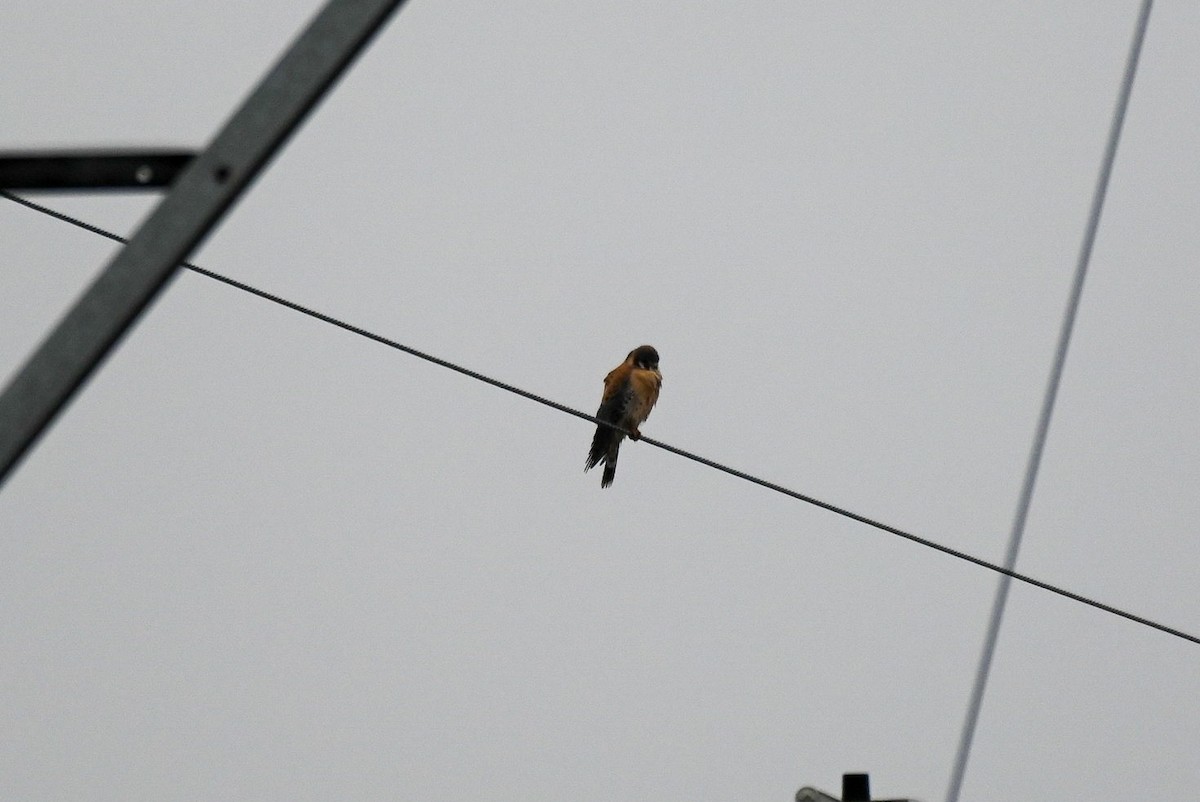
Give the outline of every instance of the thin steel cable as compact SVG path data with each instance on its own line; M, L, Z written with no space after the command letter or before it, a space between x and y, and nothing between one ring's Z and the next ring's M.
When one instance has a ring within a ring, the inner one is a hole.
M896 536L1057 595L1195 644L1200 645L1199 637L1023 574L819 499L795 491L658 440L643 435L640 441L713 469ZM625 431L610 423L583 412L432 355L312 309L185 261L181 265L194 272L352 333L589 422ZM120 236L0 189L0 196L117 242L125 242Z
M1068 299L1061 326L1056 350L1031 448L1006 551L1003 572L999 579L946 796L946 802L957 802L965 773L998 639L1012 579L1010 572L1015 568L1069 347L1070 341L1097 232L1146 32L1153 0L1143 0L1136 24L1115 106Z

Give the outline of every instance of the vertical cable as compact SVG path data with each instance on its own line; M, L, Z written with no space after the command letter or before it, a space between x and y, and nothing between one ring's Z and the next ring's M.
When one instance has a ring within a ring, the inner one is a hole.
M1015 567L1072 332L1109 182L1148 23L1153 0L1143 0L1112 119L1107 142L1060 332L1057 347L1031 449L1005 556L1004 567L1011 572ZM945 802L957 802L969 756L1011 583L1011 576L1003 573L999 579L983 648L977 669Z

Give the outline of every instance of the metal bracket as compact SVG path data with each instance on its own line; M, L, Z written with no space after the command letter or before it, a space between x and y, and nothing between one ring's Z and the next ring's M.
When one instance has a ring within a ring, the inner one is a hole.
M247 98L205 151L192 160L165 198L24 365L0 397L0 483L168 281L170 277L254 179L332 85L404 0L330 0Z
M64 150L29 152L0 152L0 190L79 191L125 189L153 189L171 186L196 155L194 151L170 150Z

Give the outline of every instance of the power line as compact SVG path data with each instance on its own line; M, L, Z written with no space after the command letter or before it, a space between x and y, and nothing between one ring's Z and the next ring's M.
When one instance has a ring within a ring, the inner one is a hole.
M1068 599L1199 645L1199 637L1043 581L838 506L798 492L661 441L643 435L640 441L713 469L910 541ZM188 262L182 262L182 266L194 272L389 347L589 422L619 428L586 413L424 352L297 303ZM0 196L35 210L117 242L126 241L118 235L0 189Z
M1054 357L1007 546L1004 567L1010 570L1015 568L1066 358L1121 133L1148 23L1153 0L1144 0L1138 16L1109 130L1108 137L1076 265ZM947 792L946 802L957 802L964 777L1006 606L1011 580L1005 573L999 579L983 647L977 669Z

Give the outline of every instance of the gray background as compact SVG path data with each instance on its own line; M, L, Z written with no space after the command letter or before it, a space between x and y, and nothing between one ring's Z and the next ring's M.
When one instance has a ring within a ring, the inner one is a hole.
M648 447L627 445L613 489L581 471L591 426L208 280L182 273L0 492L0 798L40 799L788 800L800 784L838 790L842 771L871 771L875 795L942 798L996 580L993 574ZM498 3L412 0L194 258L200 264L591 413L605 372L643 341L659 348L666 385L645 433L991 560L1001 559L1137 8L1135 3ZM1160 1L1153 15L1018 569L1191 632L1200 631L1195 523L1200 507L1198 181L1200 4ZM1019 584L1013 589L963 799L1191 798L1200 780L1200 648ZM14 2L0 24L0 146L204 144L318 6L316 2ZM109 242L6 202L0 204L0 374L7 378L115 250ZM136 228L151 197L46 197L47 203L124 234Z

